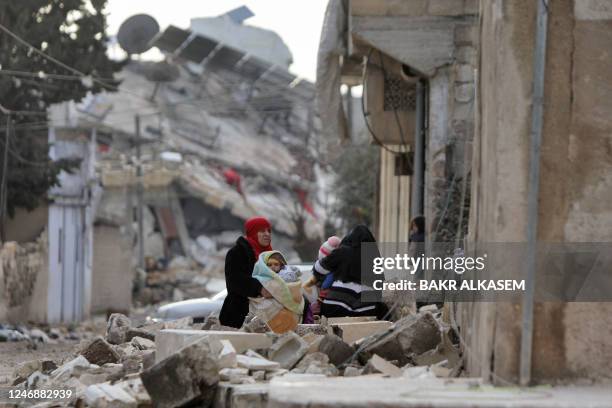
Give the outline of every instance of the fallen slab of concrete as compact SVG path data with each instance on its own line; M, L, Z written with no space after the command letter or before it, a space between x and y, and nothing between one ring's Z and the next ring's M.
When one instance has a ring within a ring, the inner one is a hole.
M594 386L537 387L525 389L507 387L501 388L481 384L480 379L455 379L451 380L437 379L384 378L376 374L357 377L311 378L295 378L288 376L275 378L271 381L268 402L268 408L300 408L315 407L354 408L379 406L403 408L487 408L491 407L518 408L530 408L611 407L612 391L609 387Z
M268 349L272 344L272 339L265 334L257 333L250 333L231 331L212 331L196 330L174 329L166 329L160 331L156 336L155 340L156 348L156 361L158 362L171 355L184 346L202 338L209 337L219 340L229 340L237 353L242 353L249 349Z
M368 336L386 331L391 327L393 323L389 321L366 321L364 322L344 322L331 324L332 327L337 327L341 330L342 338L346 343L350 344L357 340Z
M221 382L218 386L213 405L216 408L264 408L267 406L269 383L245 384L231 384L227 382Z

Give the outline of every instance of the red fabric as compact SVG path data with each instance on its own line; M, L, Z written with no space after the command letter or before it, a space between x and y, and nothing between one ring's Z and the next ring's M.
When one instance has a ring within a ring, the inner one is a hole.
M241 177L239 173L238 173L234 170L230 168L223 171L223 175L227 184L235 187L238 193L242 195L243 194L241 186Z
M258 242L257 237L257 233L262 230L267 229L271 229L271 224L266 218L262 217L252 217L245 222L245 232L247 241L248 241L255 253L257 260L262 252L273 250L271 245L263 246Z
M317 217L312 206L308 200L308 193L304 190L300 189L296 189L297 196L300 203L305 210L306 211L316 219L317 219Z

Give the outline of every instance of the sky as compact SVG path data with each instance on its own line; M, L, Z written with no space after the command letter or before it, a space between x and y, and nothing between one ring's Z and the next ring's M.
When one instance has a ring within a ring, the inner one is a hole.
M162 30L170 24L187 29L191 18L200 17L217 16L242 5L248 6L255 15L244 23L272 30L279 34L290 49L293 55L294 62L289 70L297 75L313 81L315 80L317 49L327 0L170 0L109 0L106 10L108 14L107 21L109 34L114 35L123 21L132 15L144 13L153 16L158 22Z

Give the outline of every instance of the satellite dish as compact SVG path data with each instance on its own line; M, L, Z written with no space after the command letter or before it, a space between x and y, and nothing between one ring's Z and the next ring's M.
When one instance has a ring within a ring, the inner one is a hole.
M160 29L159 25L153 17L145 14L138 14L130 17L121 24L117 35L117 39L121 47L129 54L140 54L151 48L151 40L159 33Z

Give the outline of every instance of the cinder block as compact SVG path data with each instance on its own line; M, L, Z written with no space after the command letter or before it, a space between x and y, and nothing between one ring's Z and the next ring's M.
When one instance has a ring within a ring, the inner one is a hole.
M392 324L390 321L372 321L370 322L339 323L332 325L339 327L342 331L342 338L346 343L350 344L357 340L370 335L386 331Z
M237 353L242 353L249 349L268 349L272 344L272 339L265 334L228 331L181 330L179 329L166 329L159 332L156 336L156 361L160 361L169 356L181 348L197 340L207 337L211 337L220 340L230 340Z

